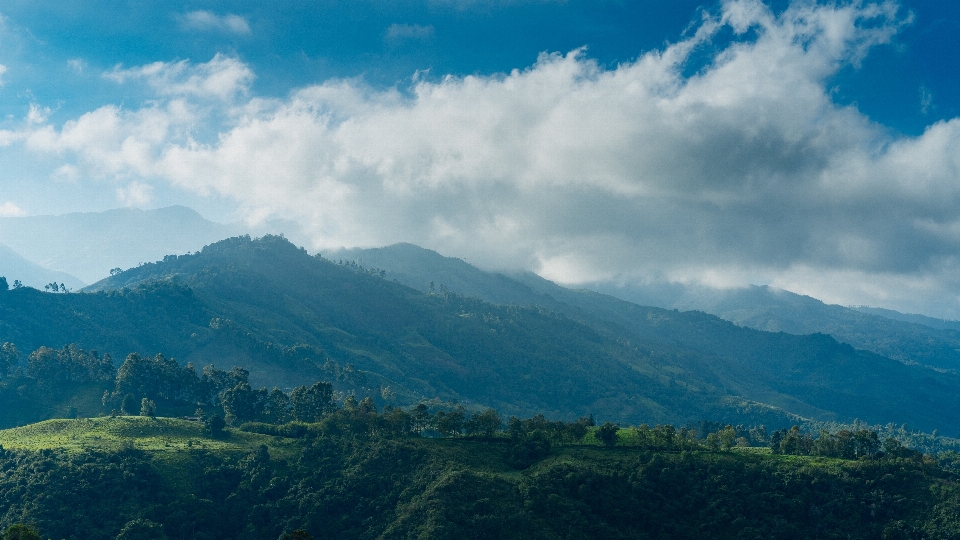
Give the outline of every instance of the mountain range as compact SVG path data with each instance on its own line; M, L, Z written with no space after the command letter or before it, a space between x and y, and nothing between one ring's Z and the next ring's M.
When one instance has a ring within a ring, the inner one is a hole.
M960 422L953 413L960 404L960 378L953 371L900 361L849 346L825 334L797 335L746 328L707 314L641 306L599 293L566 289L530 274L514 277L483 272L461 262L406 244L377 252L418 263L420 270L392 271L375 265L311 255L281 237L240 237L218 242L196 252L138 266L100 281L79 294L50 294L27 288L0 293L0 341L12 341L23 351L72 343L120 358L130 352L171 355L184 364L246 367L256 385L289 387L322 378L333 381L340 391L368 395L381 404L409 405L425 400L463 404L471 408L494 407L507 414L573 419L590 415L631 424L669 422L681 425L703 419L744 424L788 425L801 419L906 423L925 430L960 431ZM419 279L426 291L403 284L401 279Z

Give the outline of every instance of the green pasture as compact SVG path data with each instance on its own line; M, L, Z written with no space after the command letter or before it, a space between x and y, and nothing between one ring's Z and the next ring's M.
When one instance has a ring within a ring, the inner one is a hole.
M32 450L59 449L69 452L94 450L113 451L131 447L137 449L156 453L201 450L230 453L247 452L263 444L280 450L294 441L227 429L223 437L215 439L204 434L202 423L170 418L156 418L132 416L72 419L57 419L0 431L0 443L4 448Z

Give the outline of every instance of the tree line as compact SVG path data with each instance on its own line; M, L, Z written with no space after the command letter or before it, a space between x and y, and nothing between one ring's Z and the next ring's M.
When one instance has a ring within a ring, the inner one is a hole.
M575 421L549 420L541 415L522 420L513 416L505 420L495 409L469 411L462 406L431 408L422 403L406 408L387 405L380 412L373 398L348 395L336 401L333 384L324 380L286 392L278 388L253 388L248 371L238 366L226 371L210 365L199 371L191 362L183 366L161 354L146 356L131 352L117 369L108 353L102 356L72 344L58 350L42 346L28 355L24 364L20 352L13 343L0 344L0 378L22 377L34 380L40 387L51 388L67 383L108 385L101 399L104 414L154 416L159 413L186 412L188 417L204 422L209 434L220 437L227 426L265 434L298 437L328 434L362 436L410 436L500 438L512 442L513 462L522 469L549 453L551 446L588 443L612 447L617 445L664 451L699 450L727 451L735 447L768 446L774 454L819 456L852 459L888 456L917 458L923 454L905 447L892 436L881 441L876 431L865 429L829 431L823 429L815 436L797 426L768 433L764 426L750 428L706 422L679 428L666 424L651 427L645 424L626 429L609 421L597 426L592 416Z

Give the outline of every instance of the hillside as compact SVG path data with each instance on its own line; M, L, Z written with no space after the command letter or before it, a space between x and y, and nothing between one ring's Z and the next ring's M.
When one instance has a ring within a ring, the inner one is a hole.
M429 291L429 284L494 303L526 305L532 303L558 309L557 302L598 310L603 302L614 304L613 297L640 305L685 311L696 310L711 314L741 326L769 332L783 332L800 335L822 333L860 349L905 362L956 371L960 370L960 323L872 308L851 308L827 304L810 297L768 287L755 287L725 290L679 285L617 286L601 283L591 284L590 288L607 294L603 296L564 288L530 273L505 274L480 270L459 259L446 257L411 244L398 244L382 248L344 250L326 253L330 258L354 261L365 267L385 269L389 277L422 291Z
M84 294L47 294L25 289L0 294L0 341L13 341L22 350L73 343L121 358L132 350L151 355L160 352L197 366L246 367L255 385L289 387L325 378L383 403L408 404L432 398L524 416L540 413L565 420L593 414L618 421L687 423L705 419L747 424L790 425L796 415L822 420L906 423L930 431L936 428L950 434L960 431L960 421L951 413L960 403L957 376L906 364L850 348L825 335L797 336L746 329L709 315L641 307L594 293L558 289L565 294L528 307L496 305L446 292L423 293L353 265L341 265L311 255L276 236L256 240L237 238L210 245L201 252L140 266L98 283Z
M698 310L715 315L739 325L771 332L781 331L796 334L824 333L855 347L910 363L914 362L940 369L960 370L960 323L872 308L854 308L827 304L814 298L768 287L753 286L746 288L721 290L702 287L677 286L670 288L671 295L658 295L656 287L616 287L593 284L593 288L629 301L683 310Z
M53 282L61 283L69 289L78 290L86 285L83 281L67 273L49 270L26 259L8 247L0 244L0 276L6 277L11 287L16 279L26 286L32 287L43 290L44 286Z
M265 436L231 430L217 440L203 434L198 423L171 419L134 417L52 421L0 433L0 527L19 522L32 523L44 537L86 540L192 538L213 540L243 538L420 538L424 539L727 538L924 538L958 538L960 489L956 476L938 467L930 458L885 456L862 460L773 455L750 449L669 451L626 441L609 449L581 442L550 447L525 468L517 469L509 458L513 442L504 437L481 440L319 434L302 438ZM282 536L298 529L301 536Z

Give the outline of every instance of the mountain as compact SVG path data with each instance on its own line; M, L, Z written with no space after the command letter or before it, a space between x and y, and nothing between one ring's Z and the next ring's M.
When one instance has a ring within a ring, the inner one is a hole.
M960 321L948 320L940 319L917 314L909 314L887 309L864 306L852 306L851 309L871 314L878 315L885 318L918 324L934 328L950 330L960 330Z
M589 287L607 295L596 296L586 290L574 291L557 285L528 272L504 274L480 270L459 259L446 257L411 244L399 244L382 248L344 250L325 253L328 257L353 261L365 267L385 269L387 277L426 292L431 284L497 304L536 304L558 309L557 302L597 311L616 306L611 297L642 305L708 313L741 326L769 332L783 332L799 335L822 333L855 347L908 363L915 363L941 370L960 371L960 323L872 308L851 308L826 304L813 298L770 287L754 287L726 290L680 285L616 286L599 282Z
M893 422L951 433L959 431L960 379L957 375L907 364L847 346L825 335L798 336L743 328L708 314L643 307L597 293L568 290L537 278L518 285L495 278L488 282L526 290L544 302L525 306L499 305L452 293L436 285L437 293L421 292L355 264L340 264L309 254L280 237L235 238L207 246L199 253L170 257L117 274L78 294L50 294L30 289L0 293L0 341L12 341L22 350L72 343L120 357L133 350L147 355L159 352L196 365L245 366L258 386L292 386L320 378L334 381L340 389L374 397L380 403L408 404L432 398L524 416L540 413L567 420L591 414L617 421L682 424L703 419L777 426L796 422L796 415L819 420ZM460 266L464 263L445 259L440 263Z
M939 369L960 370L960 323L872 308L852 308L827 304L814 298L764 286L722 290L703 287L672 286L672 292L680 292L670 299L668 306L675 309L704 311L743 326L773 332L781 331L796 334L824 333L860 349L867 350L909 363L917 363ZM664 287L613 287L594 284L595 288L629 301L642 302L657 296L664 299Z
M25 259L7 246L0 245L0 276L6 277L9 285L13 285L14 280L18 280L26 286L41 289L46 285L52 282L62 283L69 289L79 289L86 285L79 279L67 273L48 270Z
M239 223L225 225L209 221L193 210L182 206L174 206L155 210L125 208L93 213L74 213L56 216L0 217L0 244L5 244L28 260L46 269L70 274L87 283L92 283L105 277L115 268L129 268L145 262L156 261L169 254L181 254L199 250L205 245L228 237L250 233L296 233L298 229L295 224L283 222L271 222L255 228Z

